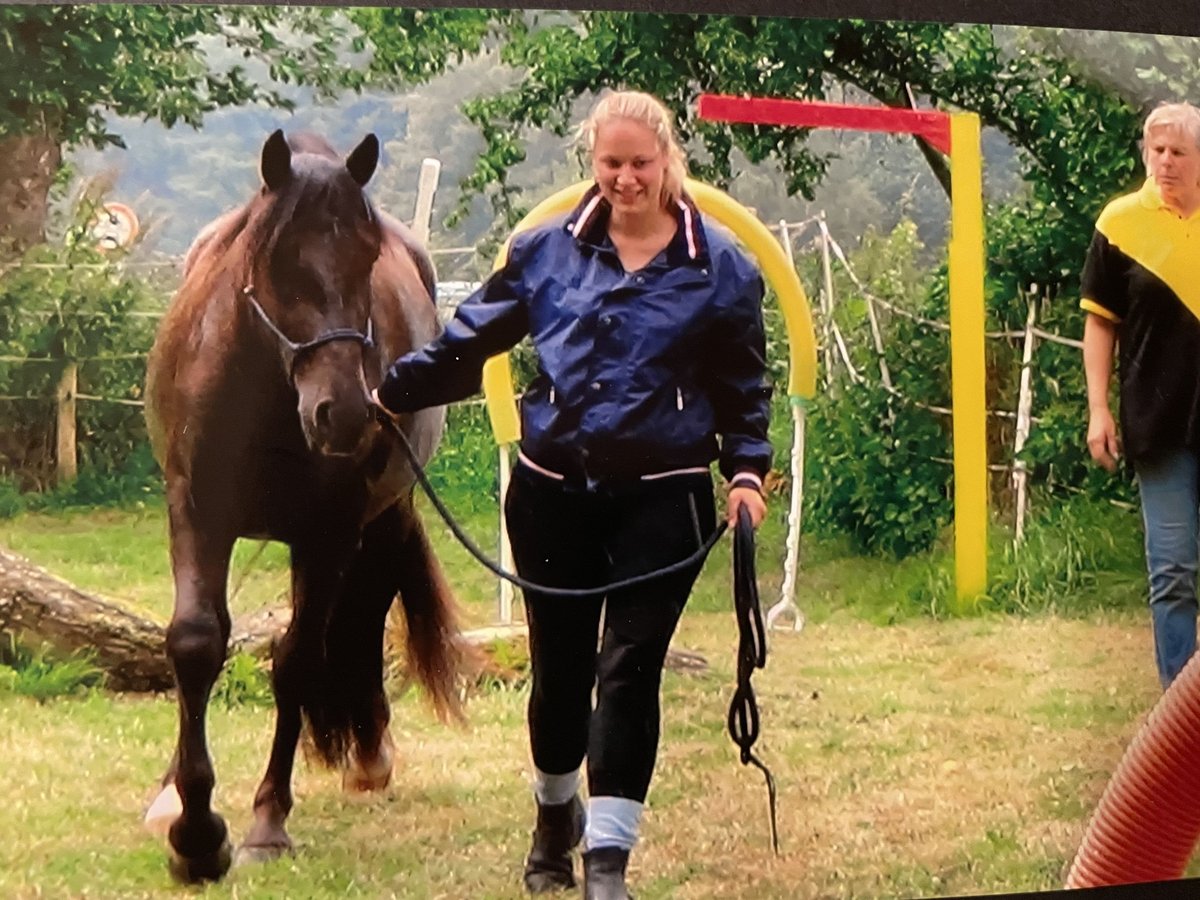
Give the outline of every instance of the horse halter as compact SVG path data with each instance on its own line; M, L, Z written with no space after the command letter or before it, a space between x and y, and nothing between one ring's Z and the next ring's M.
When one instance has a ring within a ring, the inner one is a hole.
M289 378L292 378L297 360L304 354L328 343L341 340L353 340L361 344L365 350L375 346L372 322L368 315L365 333L352 328L338 328L325 332L306 342L296 342L287 337L266 313L255 297L253 285L247 285L241 292L249 301L252 308L261 320L278 339L282 348L285 352Z

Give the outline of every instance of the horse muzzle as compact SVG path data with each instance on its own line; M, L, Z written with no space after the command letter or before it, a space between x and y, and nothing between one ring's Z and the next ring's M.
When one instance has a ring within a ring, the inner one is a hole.
M369 407L366 403L339 401L325 397L314 405L311 417L306 417L305 432L310 448L327 456L348 457L357 455L365 440L372 420Z

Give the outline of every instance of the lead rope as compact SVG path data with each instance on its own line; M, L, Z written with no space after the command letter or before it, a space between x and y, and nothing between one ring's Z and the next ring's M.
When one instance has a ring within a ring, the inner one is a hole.
M400 444L407 456L418 481L440 515L455 536L477 561L494 574L525 590L530 590L553 596L570 597L580 597L609 592L645 582L692 567L701 562L727 529L727 522L721 522L713 532L692 555L660 569L629 577L604 585L581 589L553 587L538 584L506 571L485 556L456 522L432 486L405 434L398 424L380 410L377 414L378 419L398 437Z
M777 795L775 781L769 769L752 751L760 730L760 718L751 680L755 669L764 668L767 656L766 636L760 607L755 568L755 547L754 530L749 511L743 506L738 509L738 519L734 534L733 560L734 602L739 631L739 641L737 657L737 685L728 714L728 728L730 736L740 750L740 758L743 765L752 764L764 773L768 792L770 831L773 851L779 854L776 808Z
M728 716L728 732L740 749L742 765L753 764L764 773L768 790L771 834L773 850L778 856L779 850L776 816L776 786L771 772L751 751L759 735L759 714L751 682L754 669L765 667L767 648L756 580L754 528L748 511L744 506L739 508L734 537L733 559L735 608L739 627L737 686ZM725 532L728 526L723 520L697 551L687 558L658 570L627 578L607 585L584 589L555 588L533 583L505 570L487 558L461 529L435 491L402 429L386 414L379 410L377 418L396 435L421 486L451 531L475 559L496 575L526 590L533 590L556 596L583 596L610 591L640 583L693 566L702 560Z

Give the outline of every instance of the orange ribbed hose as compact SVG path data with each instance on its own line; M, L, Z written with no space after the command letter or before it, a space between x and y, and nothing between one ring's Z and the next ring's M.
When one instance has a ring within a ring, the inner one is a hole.
M1114 772L1087 827L1067 879L1067 889L1176 879L1182 876L1200 835L1200 657L1193 656L1152 710Z

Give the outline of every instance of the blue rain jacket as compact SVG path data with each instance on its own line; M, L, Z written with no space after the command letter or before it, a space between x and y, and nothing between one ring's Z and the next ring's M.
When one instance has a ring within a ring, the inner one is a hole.
M719 458L721 472L728 478L740 471L766 474L772 458L767 433L771 390L765 379L765 343L762 319L763 280L727 231L710 223L686 196L678 204L679 229L666 249L642 269L626 273L606 232L609 206L593 186L574 211L514 237L506 264L460 305L441 337L395 361L377 392L385 408L398 413L460 400L480 390L483 363L530 335L538 358L538 371L521 399L522 453L539 467L590 484L704 466Z

